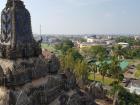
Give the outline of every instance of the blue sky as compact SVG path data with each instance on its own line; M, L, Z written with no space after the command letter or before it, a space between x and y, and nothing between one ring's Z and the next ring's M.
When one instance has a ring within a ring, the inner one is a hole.
M39 33L39 29L40 23L42 26L42 33L47 34L93 34L91 33L100 34L140 34L140 0L24 0L27 9L30 11L32 20L33 33ZM1 0L0 5L0 11L5 6L6 0Z

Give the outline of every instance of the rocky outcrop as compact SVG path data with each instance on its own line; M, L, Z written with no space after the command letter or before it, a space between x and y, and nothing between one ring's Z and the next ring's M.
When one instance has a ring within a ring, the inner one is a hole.
M47 60L47 61L49 65L49 69L52 71L50 72L55 72L55 71L60 69L60 64L59 60L55 55L54 53L50 52L46 49L47 50L43 50L42 53L42 55L45 60Z
M96 82L92 82L89 86L89 94L94 98L99 98L100 99L105 97L105 91L104 91L102 83L98 82L94 81Z
M0 87L0 105L10 105L8 104L9 96L9 90L8 90L4 87Z
M77 91L79 92L77 92L71 96L67 105L97 105L93 102L95 101L86 93L79 90Z

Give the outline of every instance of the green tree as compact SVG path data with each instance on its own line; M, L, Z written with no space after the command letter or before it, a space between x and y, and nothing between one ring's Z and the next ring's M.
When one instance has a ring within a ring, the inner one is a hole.
M67 70L68 69L73 70L75 65L75 61L71 53L67 53L66 55L61 56L60 61L62 71L63 70Z
M92 71L94 74L94 81L96 78L96 76L95 76L97 72L98 66L97 68L96 61L95 63L91 63L87 64L89 65L89 69L91 73Z
M65 53L67 54L71 54L71 55L75 61L79 59L82 60L84 58L82 56L77 49L73 48L71 48Z
M113 56L111 60L110 69L109 73L111 74L113 78L118 80L119 82L120 80L119 79L121 74L122 74L122 71L120 66L120 62L116 56Z
M119 84L119 83L115 81L116 82L114 82L111 84L112 88L110 92L110 95L113 96L113 105L117 105L115 104L120 105L139 105L140 101L140 96L136 95L137 94L132 94L127 90L120 85Z
M118 102L118 98L119 100L118 95L119 93L121 88L120 85L121 80L122 81L124 77L121 70L120 66L120 62L118 58L119 57L113 56L111 60L110 68L110 72L112 76L115 80L112 84L113 99L113 105L117 105L115 104L119 105Z
M63 42L57 45L55 45L55 49L58 50L62 51L63 54L65 54L69 49L74 47L74 43L70 40L66 39L62 41Z
M100 65L99 66L99 71L102 76L102 80L104 84L104 78L107 74L109 69L110 69L110 65L105 61L103 63L102 61Z
M85 53L83 54L90 56L90 58L96 58L96 60L101 60L102 58L106 58L108 54L107 48L102 46L93 46L89 48L84 48L81 50Z
M77 60L76 64L75 65L74 73L79 80L82 79L83 81L87 80L88 73L89 71L88 72L88 67L87 63L83 60Z
M85 42L88 41L84 38L80 38L79 41L81 42Z
M112 56L114 56L118 57L118 59L122 58L124 55L123 49L121 45L116 45L118 46L113 46L111 50L112 50Z

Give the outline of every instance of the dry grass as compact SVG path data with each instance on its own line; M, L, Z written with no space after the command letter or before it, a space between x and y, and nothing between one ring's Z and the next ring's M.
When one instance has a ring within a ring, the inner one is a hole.
M104 84L106 85L110 85L114 80L112 78L106 77L104 79ZM102 77L100 74L96 74L95 80L98 81L99 81L103 83L102 78ZM94 76L93 73L90 73L88 77L89 80L94 80Z

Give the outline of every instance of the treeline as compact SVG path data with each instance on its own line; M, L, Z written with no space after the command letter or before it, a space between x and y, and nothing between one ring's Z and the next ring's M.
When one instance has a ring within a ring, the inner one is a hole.
M133 37L128 37L123 36L116 38L116 42L118 43L121 42L125 42L129 44L129 47L121 49L123 56L127 59L131 59L140 58L140 39L137 39L137 40Z
M140 45L140 39L135 40L135 38L133 37L121 36L115 39L117 43L118 42L124 42L129 43L130 46L139 45Z
M81 80L86 83L87 79L88 81L88 76L91 72L95 75L93 75L94 80L96 80L96 73L98 73L102 76L102 80L104 84L104 77L107 76L113 79L114 79L113 83L109 85L113 88L109 91L113 99L113 101L114 105L116 105L116 103L119 105L139 105L140 101L140 97L134 94L129 93L127 90L120 86L120 84L123 79L124 78L123 73L120 67L120 63L123 58L123 57L127 57L125 55L129 49L128 50L124 49L123 50L121 46L115 46L111 48L107 48L102 46L96 46L88 48L85 48L79 51L76 47L75 49L73 42L69 40L65 40L60 44L55 46L56 49L61 51L62 53L61 57L60 55L61 70L66 71L64 70L69 70L73 72L76 75L77 81Z

